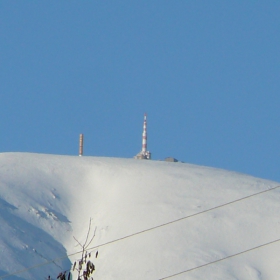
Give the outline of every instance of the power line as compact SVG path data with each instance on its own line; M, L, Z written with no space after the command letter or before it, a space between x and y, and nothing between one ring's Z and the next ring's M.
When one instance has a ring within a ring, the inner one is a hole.
M213 207L194 214L189 215L178 219L149 228L120 238L98 245L89 249L94 249L123 240L140 234L157 229L174 223L193 217L212 211L226 206L232 204L236 203L240 201L245 200L252 197L280 188L280 186L278 186L250 195L237 199L233 201L222 204L218 206Z
M266 243L263 244L246 250L234 254L208 263L202 265L189 269L173 274L159 279L160 280L168 279L179 275L193 271L206 266L223 261L227 259L232 258L237 256L260 248L263 247L267 246L280 241L280 237L279 239Z
M139 235L143 233L151 231L171 224L190 218L209 212L226 206L232 204L236 203L240 201L245 200L258 195L275 190L276 189L280 188L280 186L275 186L277 187L270 188L266 190L243 197L223 204L204 210L175 220L143 230L120 238L103 243L92 247L88 248L88 250L93 250L107 245L112 244L131 237ZM8 277L11 276L23 273L28 271L57 261L82 253L82 251L79 251L59 257L41 264L35 265L25 269L17 271L16 272L0 276L0 280Z

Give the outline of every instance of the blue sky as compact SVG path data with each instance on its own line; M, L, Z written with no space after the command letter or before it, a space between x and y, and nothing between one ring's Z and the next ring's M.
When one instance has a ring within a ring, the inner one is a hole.
M1 152L29 152L70 155L77 155L79 134L83 132L85 139L84 155L92 156L132 157L140 151L143 114L148 113L148 146L154 160L172 156L186 162L237 171L264 178L280 181L279 123L280 97L280 1L133 1L18 1L0 1L0 122L1 135L0 142Z

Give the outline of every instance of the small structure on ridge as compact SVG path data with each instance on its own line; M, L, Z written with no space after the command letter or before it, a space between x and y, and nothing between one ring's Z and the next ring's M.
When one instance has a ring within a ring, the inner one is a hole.
M179 162L176 158L170 157L168 157L164 159L164 161L171 162Z
M80 134L79 141L79 156L83 156L83 141L84 137L83 134Z

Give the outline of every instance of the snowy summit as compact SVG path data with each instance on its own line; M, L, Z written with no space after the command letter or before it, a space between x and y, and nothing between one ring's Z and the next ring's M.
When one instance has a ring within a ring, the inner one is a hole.
M75 240L83 243L87 235L90 218L92 222L92 230L96 229L95 236L90 246L92 252L99 252L98 258L92 260L96 267L94 280L156 280L163 279L224 280L239 279L258 280L262 279L277 280L280 276L280 227L280 190L278 183L228 171L182 163L151 161L141 161L133 159L64 156L22 153L1 153L0 161L0 279L20 280L35 279L46 279L49 275L55 280L59 272L69 269L80 256L80 248Z

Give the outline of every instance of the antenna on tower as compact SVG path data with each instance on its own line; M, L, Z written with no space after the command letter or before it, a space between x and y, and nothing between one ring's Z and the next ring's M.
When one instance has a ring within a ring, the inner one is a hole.
M138 159L151 159L151 154L147 149L147 115L145 112L144 117L143 127L142 140L142 150L133 158Z

